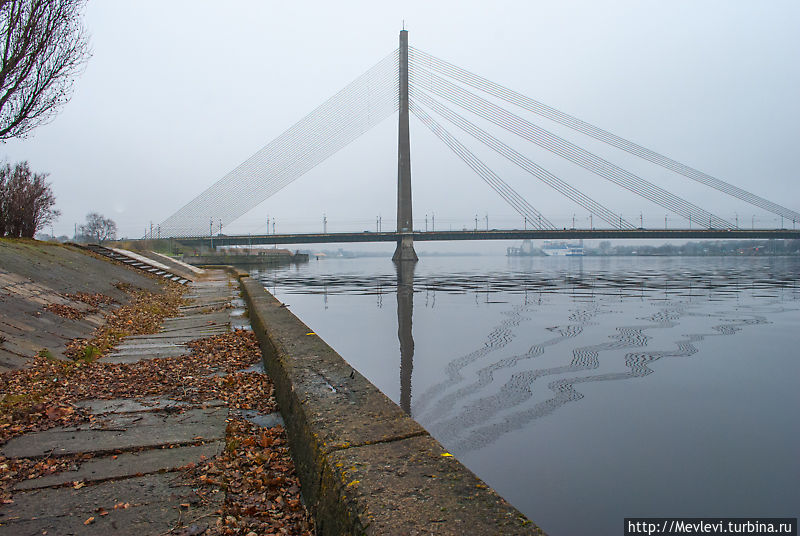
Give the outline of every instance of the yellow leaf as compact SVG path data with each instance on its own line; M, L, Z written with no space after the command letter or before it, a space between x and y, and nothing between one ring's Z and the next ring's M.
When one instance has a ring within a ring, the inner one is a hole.
M361 482L358 480L353 480L349 484L348 483L346 487L350 487L359 483Z
M308 336L309 335L316 335L316 333L314 332L309 332L305 334Z
M453 457L453 455L447 452L441 454L442 457Z

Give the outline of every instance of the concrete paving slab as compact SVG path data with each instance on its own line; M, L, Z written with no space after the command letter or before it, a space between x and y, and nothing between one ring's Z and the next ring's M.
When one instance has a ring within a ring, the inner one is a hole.
M15 494L13 504L7 505L1 512L0 536L67 535L107 536L111 534L123 536L139 536L165 534L182 521L198 520L197 523L214 524L214 519L210 517L221 503L222 493L218 494L211 503L202 504L189 483L185 483L175 474L155 474L145 476L87 486L77 490L72 488L44 489ZM115 504L126 503L130 507L114 509ZM98 508L103 508L109 514L100 516ZM95 518L89 525L84 523L91 517Z
M168 343L180 345L195 339L228 332L227 326L223 327L216 327L212 329L183 330L176 332L152 335L136 339L130 338L125 339L127 344L116 347L123 350L122 346L131 347L142 344L153 344ZM174 333L180 333L179 335Z
M179 325L188 324L194 322L220 321L224 321L226 314L225 312L216 312L212 313L198 314L193 313L178 317L174 317L168 318L163 321L163 325L168 326L168 325L179 324Z
M226 326L229 321L229 315L225 315L224 317L213 317L210 315L203 315L199 318L178 322L164 322L161 329L158 333L170 333L176 331L191 330L206 329Z
M190 410L177 414L148 413L115 415L100 423L104 427L95 429L55 428L40 432L28 434L12 439L0 451L5 457L32 458L49 455L60 456L81 453L102 452L140 447L152 447L170 444L185 444L201 440L211 441L224 438L228 409L223 407Z
M225 308L230 306L229 300L225 299L222 299L218 296L213 296L213 298L208 300L204 302L202 298L198 299L195 299L195 301L200 302L192 305L184 306L180 307L179 310L184 311L194 311L199 309L212 308Z
M125 344L121 344L116 347L118 351L114 353L132 353L129 351L139 351L137 350L147 351L157 349L177 347L182 345L174 342L169 338L158 341L139 340L134 343Z
M214 321L196 321L191 323L177 324L165 324L157 334L152 334L155 335L166 334L166 335L178 333L186 331L195 331L225 329L229 322L229 317L225 317L227 318Z
M195 329L205 327L220 325L224 325L227 321L227 317L221 316L215 316L217 313L210 313L206 314L200 314L193 316L188 316L175 319L168 319L163 322L160 332L178 329Z
M28 360L28 358L15 353L4 350L0 347L0 373L6 372L24 367Z
M227 323L216 323L212 324L162 330L156 334L153 334L154 337L161 337L178 336L189 333L198 333L202 334L208 332L214 333L215 332L226 331L229 327Z
M168 318L164 320L164 324L179 323L189 321L195 319L200 319L214 321L212 320L223 319L225 315L225 311L219 311L221 312L203 313L190 312L181 316Z
M99 362L124 364L127 363L133 363L148 359L152 359L168 357L175 357L188 354L190 349L182 346L177 346L170 349L165 348L157 351L139 352L128 351L120 352L116 352L100 359Z
M74 404L78 407L86 408L92 413L96 415L111 413L131 413L162 410L166 408L185 407L193 404L189 402L172 400L158 397L143 397L145 398L133 399L85 400ZM202 407L220 407L226 404L218 399L202 403Z
M92 459L81 464L77 470L58 473L24 481L14 487L15 490L29 490L62 485L78 481L97 481L138 476L158 472L173 471L190 463L198 463L202 457L212 458L220 454L225 446L225 442L220 440L206 444L173 448L163 448Z

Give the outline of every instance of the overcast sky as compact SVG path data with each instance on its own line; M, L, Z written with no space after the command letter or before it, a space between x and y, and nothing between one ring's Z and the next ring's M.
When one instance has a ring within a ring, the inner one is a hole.
M35 171L48 171L62 216L55 225L56 234L70 234L91 210L117 220L121 236L140 237L151 222L158 224L397 47L398 33L404 20L412 45L626 138L796 210L800 210L800 102L800 1L679 0L649 1L493 1L318 2L90 0L85 18L94 55L76 84L75 95L51 124L38 128L28 139L7 141L0 149L6 161L28 160ZM323 212L327 215L329 231L374 229L377 215L384 217L383 230L392 227L396 208L396 115L231 225L226 231L264 233L267 215L277 221L277 232L321 232ZM437 228L473 227L476 215L492 227L522 227L518 216L412 117L412 174L415 226L423 229L425 215L435 215ZM634 222L641 212L645 225L664 226L665 210L610 187L605 181L530 147L525 154ZM620 157L616 161L732 221L738 215L741 225L778 226L775 216L691 185L687 179ZM557 197L530 176L497 160L491 165L558 226L588 225L588 213ZM571 133L567 137L610 159L619 155ZM669 214L670 225L679 225L678 218Z

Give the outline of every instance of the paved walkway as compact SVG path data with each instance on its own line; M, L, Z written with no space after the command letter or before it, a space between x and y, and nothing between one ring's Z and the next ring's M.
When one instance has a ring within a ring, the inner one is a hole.
M205 457L213 457L223 450L228 409L220 400L197 405L157 398L110 400L88 400L80 403L98 417L88 426L52 429L15 438L6 444L0 454L10 458L37 458L89 453L94 457L75 465L68 471L25 481L17 485L13 503L0 509L0 535L103 535L112 534L141 536L167 533L181 522L189 525L176 534L200 534L213 520L211 514L220 507L223 497L220 493L201 503L191 486L174 470ZM128 363L152 358L184 355L190 351L183 345L191 340L248 326L236 280L221 270L208 272L202 280L191 283L187 297L191 303L182 308L182 316L166 320L157 334L129 338L102 361Z

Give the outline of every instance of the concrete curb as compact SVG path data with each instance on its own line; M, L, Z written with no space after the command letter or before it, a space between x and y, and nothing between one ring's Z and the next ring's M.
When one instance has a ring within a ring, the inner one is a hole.
M319 535L360 534L544 534L537 526L509 504L451 455L417 423L353 368L309 328L252 278L240 275L242 294L248 306L251 325L261 345L266 370L272 379L291 443L292 453L306 500L315 517Z

